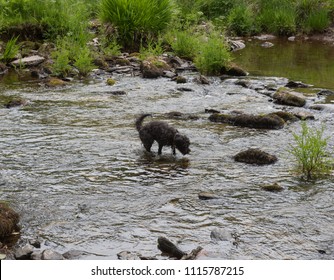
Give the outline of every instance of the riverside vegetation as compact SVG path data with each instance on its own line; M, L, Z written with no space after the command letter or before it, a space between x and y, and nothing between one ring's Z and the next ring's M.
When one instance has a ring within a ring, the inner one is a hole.
M18 50L15 40L22 41L29 39L55 43L56 48L51 52L54 62L52 66L54 74L60 76L67 76L74 65L81 76L85 76L95 67L94 63L102 56L112 56L118 54L122 51L146 51L149 45L154 54L169 51L181 57L193 60L200 71L205 74L212 75L217 75L229 66L231 59L225 39L225 35L251 35L263 32L269 32L280 35L289 35L299 33L323 32L333 22L334 12L334 0L235 0L212 0L208 1L200 0L191 1L187 0L146 0L142 1L130 0L102 0L98 1L88 0L46 0L16 0L10 1L0 0L0 30L1 38L8 41L7 45L2 44L0 60L7 64ZM95 48L89 43L97 34L99 38L99 48Z
M267 0L212 0L208 1L200 0L146 0L142 1L130 0L72 0L68 1L62 0L51 1L37 0L16 0L10 1L0 0L0 34L4 42L0 42L0 62L3 68L19 55L23 56L23 47L27 39L55 45L50 50L53 61L50 66L52 75L64 77L72 73L75 68L80 76L87 76L95 66L95 62L118 55L123 51L139 52L139 60L169 52L187 60L191 60L202 74L211 75L220 75L231 66L231 56L225 35L251 35L263 32L270 32L278 35L307 34L324 31L332 24L334 17L334 0ZM323 159L326 140L322 139L320 131L310 132L304 124L302 128L302 136L293 135L298 145L290 150L295 157L304 174L309 179L329 166ZM98 37L98 44L92 44L92 39ZM310 155L304 151L309 149Z

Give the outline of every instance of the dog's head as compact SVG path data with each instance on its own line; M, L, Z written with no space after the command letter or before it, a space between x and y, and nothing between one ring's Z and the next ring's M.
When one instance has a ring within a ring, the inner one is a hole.
M189 154L190 150L189 145L190 147L190 142L188 137L184 135L177 133L174 138L174 142L175 146L183 155L188 154Z

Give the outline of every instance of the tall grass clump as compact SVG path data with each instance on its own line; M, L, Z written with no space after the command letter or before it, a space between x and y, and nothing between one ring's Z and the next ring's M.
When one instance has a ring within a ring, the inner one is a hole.
M58 36L63 36L85 30L88 26L88 22L91 15L92 14L90 9L95 5L92 0L12 0L10 1L0 0L0 31L6 32L8 30L16 26L16 32L19 32L19 28L22 28L22 32L24 32L24 28L33 28L43 31L43 38L54 39ZM33 34L24 34L30 36Z
M141 43L149 38L157 37L159 34L166 30L167 27L172 18L172 6L170 0L140 0L142 1L134 0L101 0L100 12L100 16L103 22L113 25L116 29L119 42L123 47L133 50L138 50Z
M328 28L331 22L330 13L334 6L331 9L330 1L310 0L298 0L296 4L297 9L298 21L300 28L307 33L317 32L321 32ZM333 3L334 5L334 0Z
M263 31L277 34L278 35L290 35L296 32L296 11L294 1L286 0L259 0L259 12L257 18L258 24Z
M250 5L248 5L242 2L238 5L232 8L228 16L227 17L227 21L228 29L232 31L236 35L240 36L244 36L252 34L255 30L254 14L252 10Z
M6 63L10 62L13 58L14 59L18 52L20 47L18 46L20 45L16 44L18 37L12 37L6 44L4 48L4 50L2 54L0 54L0 61L2 61Z
M196 35L190 30L178 30L180 31L175 31L173 32L173 36L171 36L171 41L169 42L174 53L180 57L186 59L190 60L194 60L198 52L200 45L200 41L198 37L198 35Z
M228 68L228 65L231 60L231 56L226 43L224 37L219 34L215 32L210 34L209 38L205 41L201 43L200 47L199 52L195 59L195 64L198 69L202 74L209 75L219 75Z
M321 175L327 174L331 168L331 161L328 153L326 149L328 144L328 138L324 137L323 133L325 128L323 127L319 129L311 129L307 126L306 122L303 122L301 128L301 134L293 133L293 136L295 141L295 145L291 145L289 152L294 156L297 163L297 170L303 174L307 180L313 179Z

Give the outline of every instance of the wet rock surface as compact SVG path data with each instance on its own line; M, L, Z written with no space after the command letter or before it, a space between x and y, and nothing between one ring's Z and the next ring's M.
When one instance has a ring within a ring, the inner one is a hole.
M277 162L278 158L274 155L272 155L259 149L250 148L237 154L234 156L234 160L238 162L243 162L249 164L265 165L269 164L273 164Z

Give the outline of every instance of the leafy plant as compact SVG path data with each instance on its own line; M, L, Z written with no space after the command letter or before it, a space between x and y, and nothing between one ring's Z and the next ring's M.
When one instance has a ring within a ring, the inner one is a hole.
M75 60L74 65L79 71L79 73L80 75L85 77L86 76L94 69L94 66L92 60L93 60L89 49L87 48L89 47L84 47L86 48L81 49L79 53L75 56Z
M6 63L13 59L14 59L18 52L20 47L16 43L18 39L18 37L12 37L6 44L3 54L0 55L0 61L4 61Z
M299 171L305 176L307 180L314 178L320 175L328 173L331 167L330 161L329 154L326 150L328 142L328 138L324 137L323 135L325 127L318 129L311 129L307 126L306 122L303 122L301 128L301 134L292 133L295 141L295 145L291 145L289 151L295 158L297 162L297 166Z

